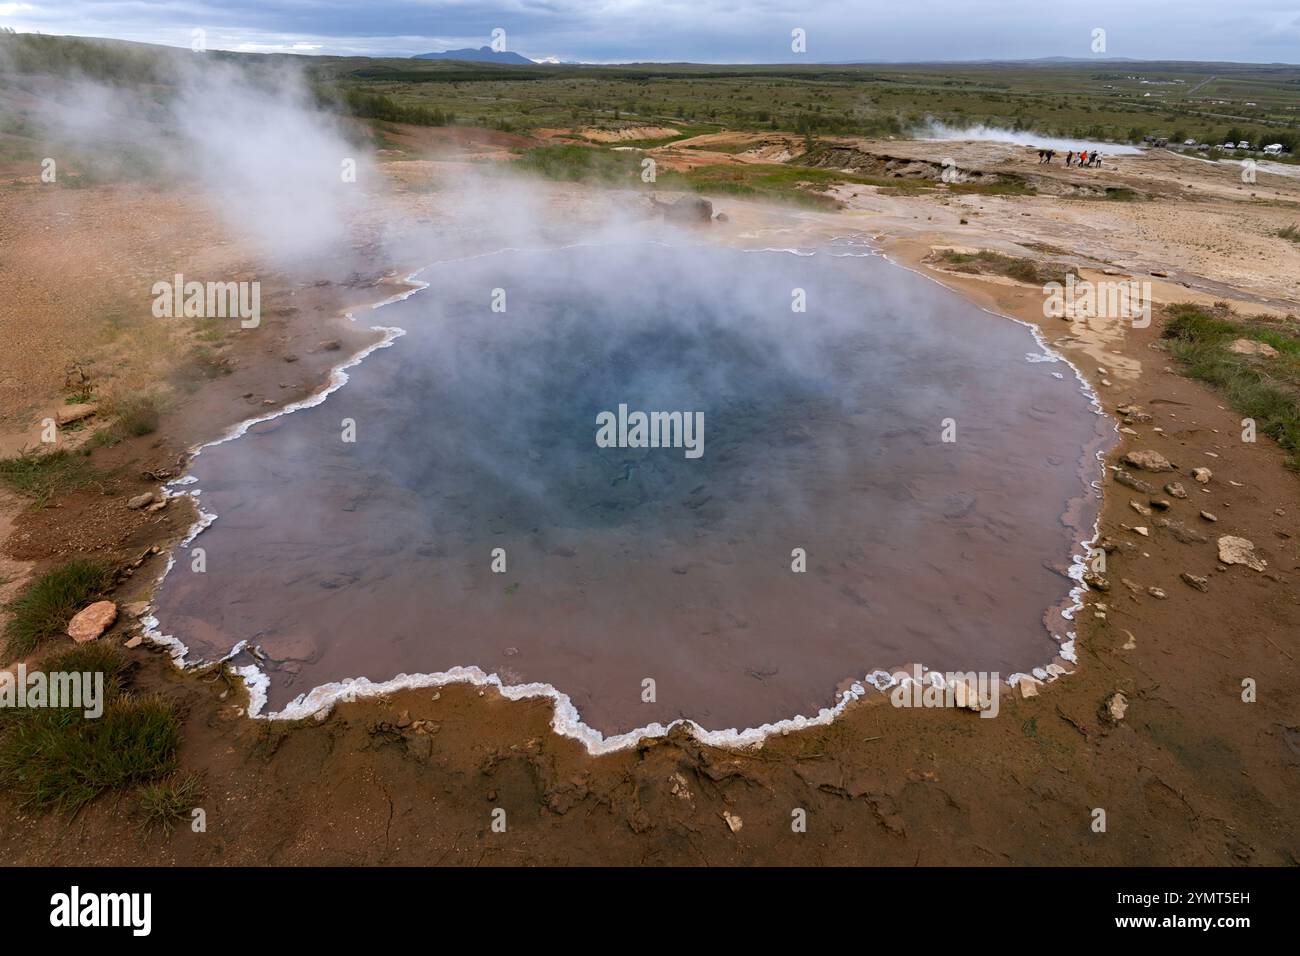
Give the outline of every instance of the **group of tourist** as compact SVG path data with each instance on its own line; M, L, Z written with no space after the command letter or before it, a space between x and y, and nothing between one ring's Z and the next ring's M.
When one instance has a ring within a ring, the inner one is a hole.
M1065 162L1066 166L1093 167L1101 167L1101 155L1096 149L1090 152L1086 150L1078 151L1071 150L1066 153ZM1037 149L1040 164L1050 163L1056 154L1055 149Z

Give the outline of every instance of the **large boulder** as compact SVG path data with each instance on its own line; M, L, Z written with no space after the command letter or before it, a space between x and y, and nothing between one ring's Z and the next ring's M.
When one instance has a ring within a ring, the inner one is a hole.
M1174 470L1172 464L1161 454L1152 450L1133 450L1125 454L1121 460L1129 466L1150 472L1165 472Z
M116 604L112 601L102 600L91 604L76 614L70 621L67 628L68 635L77 643L85 643L99 638L115 621L118 613Z
M651 201L654 208L665 221L683 225L711 224L713 217L712 203L703 197L686 195L667 202L652 196Z
M1237 536L1223 536L1218 539L1218 556L1220 561L1228 565L1244 565L1258 572L1264 571L1266 567L1266 562L1256 554L1253 542Z

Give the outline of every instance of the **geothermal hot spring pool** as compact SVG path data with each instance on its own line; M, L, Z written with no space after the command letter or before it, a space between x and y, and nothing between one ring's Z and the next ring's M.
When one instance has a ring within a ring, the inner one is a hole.
M432 266L419 275L429 288L359 318L406 331L347 371L351 379L322 402L263 422L201 451L184 486L216 520L179 551L153 602L158 632L184 644L189 662L219 659L245 640L263 652L236 656L265 674L263 714L302 715L354 677L376 682L473 666L509 685L544 684L569 697L583 725L607 737L686 717L708 730L751 728L828 708L868 673L918 663L940 670L1028 672L1053 660L1070 630L1070 566L1094 532L1101 449L1110 430L1069 365L1046 355L1026 326L986 312L855 242L833 243L810 254L647 243L498 254ZM683 448L600 447L596 416L627 409L703 413L703 454L690 458ZM806 552L806 572L792 571L794 548ZM505 312L491 311L495 290L505 290ZM493 571L495 549L504 550L506 572ZM797 289L806 296L806 312L791 309ZM193 548L202 548L205 570L196 573Z

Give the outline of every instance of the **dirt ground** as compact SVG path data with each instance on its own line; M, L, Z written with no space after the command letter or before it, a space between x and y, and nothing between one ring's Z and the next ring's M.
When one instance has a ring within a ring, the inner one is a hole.
M1300 862L1300 706L1295 655L1300 652L1300 495L1276 445L1239 442L1240 420L1211 389L1181 376L1160 344L1161 309L1149 328L1044 318L1040 287L935 267L933 248L994 249L1151 281L1157 302L1230 301L1242 312L1300 313L1300 248L1270 234L1300 218L1300 180L1272 176L1242 190L1234 172L1159 152L1109 159L1102 170L1040 170L1024 151L992 144L942 143L942 154L966 167L1060 180L1059 193L1024 196L900 194L870 186L840 186L838 213L715 200L728 219L706 228L713 240L749 247L789 247L854 233L873 236L888 254L994 311L1033 323L1096 387L1108 415L1135 404L1110 464L1132 448L1156 449L1174 462L1188 499L1172 499L1166 527L1135 511L1150 497L1108 481L1100 530L1116 547L1108 556L1109 591L1092 591L1078 619L1077 666L1027 699L1007 691L995 720L962 711L891 707L882 697L857 704L830 726L789 733L742 752L704 747L684 732L601 758L551 731L549 702L510 700L463 685L339 705L327 719L296 725L246 719L241 688L178 672L159 651L131 649L135 685L173 695L185 714L181 766L203 775L206 832L142 833L130 798L102 798L71 821L0 803L0 860L34 864L946 864L1294 865ZM0 503L6 588L69 553L102 553L123 561L182 535L191 517L179 502L152 516L125 509L126 497L158 486L145 472L182 469L184 449L252 414L308 393L369 334L339 311L387 296L416 259L317 277L281 277L271 296L277 320L222 342L220 373L200 377L198 386L171 385L160 431L104 450L105 483L38 510L11 498ZM183 248L198 268L247 268L215 226L168 245L166 209L181 198L94 187L78 192L53 238L47 198L29 187L0 191L8 300L4 331L42 342L4 365L4 420L11 445L63 399L60 379L69 362L82 361L95 381L193 381L193 342L183 337L116 356L98 337L98 311L68 277L116 275L110 267L128 250L133 272L150 276L167 248ZM408 136L431 155L390 157L384 168L400 184L436 177L455 138ZM1214 539L1226 533L1251 539L1268 566L1261 572L1217 561ZM403 193L401 205L412 229L435 218L448 197L435 191ZM934 161L935 144L854 141L854 148L908 160ZM1132 189L1157 201L1107 201L1070 192L1074 179ZM116 599L139 600L162 569L162 555L149 556ZM718 150L710 162L779 161L793 145L762 136L759 157ZM548 201L565 210L599 203L576 187L548 187ZM478 139L468 147L473 161L510 144ZM157 243L131 234L131 222L159 222ZM1122 720L1106 710L1117 690L1129 700ZM1242 679L1258 682L1258 702L1242 702ZM1182 582L1182 572L1209 579L1204 593ZM125 622L101 639L123 642L131 632ZM1095 809L1106 810L1106 832L1093 831ZM1190 478L1197 466L1213 470L1208 485ZM506 832L492 830L494 810L505 811ZM662 149L691 155L689 140ZM806 811L806 832L791 826Z

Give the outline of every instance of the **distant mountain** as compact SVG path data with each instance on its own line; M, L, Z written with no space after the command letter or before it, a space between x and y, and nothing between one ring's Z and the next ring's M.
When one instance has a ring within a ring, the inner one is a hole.
M494 51L488 46L484 46L477 49L469 48L460 49L414 55L412 59L447 60L486 62L508 64L531 65L534 61L513 52L506 51L500 52Z

